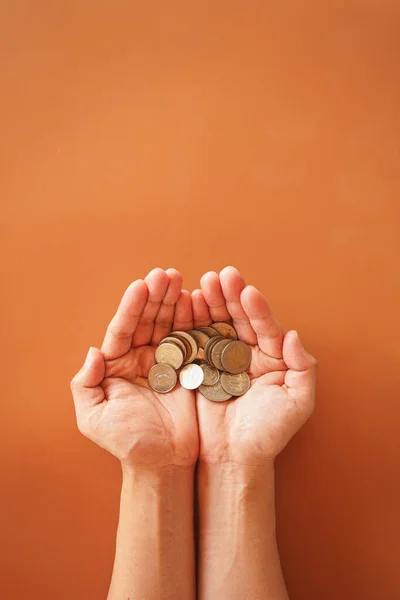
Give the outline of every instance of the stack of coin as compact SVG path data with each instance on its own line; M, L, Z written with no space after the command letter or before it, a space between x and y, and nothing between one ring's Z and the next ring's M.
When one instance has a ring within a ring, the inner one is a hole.
M238 339L237 333L231 324L224 322L216 322L207 327L201 327L188 331L173 331L160 342L155 352L156 363L148 372L148 382L152 389L160 393L167 393L174 388L178 380L183 387L190 390L198 389L203 396L209 400L219 402L244 394L250 387L250 380L246 371L251 363L251 350L249 346Z

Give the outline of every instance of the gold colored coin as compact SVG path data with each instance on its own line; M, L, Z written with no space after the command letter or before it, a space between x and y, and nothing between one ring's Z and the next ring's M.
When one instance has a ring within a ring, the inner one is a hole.
M221 336L219 336L211 339L213 339L213 344L211 345L210 346L208 350L208 362L214 366L212 360L212 356L211 354L213 349L219 341L224 341L224 338Z
M236 331L232 325L226 322L217 322L211 324L211 327L216 330L219 334L226 338L233 340L237 340L238 336Z
M179 380L182 386L186 389L190 390L197 389L202 383L204 379L204 373L202 367L196 364L192 363L185 366L180 370L179 375Z
M221 356L222 352L227 345L231 343L231 340L227 339L222 339L213 345L209 352L210 360L211 364L215 366L218 370L223 370L224 368L221 362Z
M169 365L175 369L177 369L183 364L184 354L180 347L174 343L170 342L164 342L157 347L155 351L155 358L157 363L163 363Z
M220 402L231 399L231 395L229 394L223 389L220 380L214 384L209 386L205 385L201 385L199 388L200 393L209 400L217 402Z
M221 336L217 335L209 340L205 346L204 349L204 356L207 361L211 363L210 352L213 346L219 341L225 339Z
M206 344L203 351L204 353L204 358L207 362L208 360L208 353L209 347L213 345L213 341L211 341L215 338L210 338L208 342Z
M214 337L217 335L219 335L218 332L211 327L205 326L207 327L199 327L195 329L206 334L210 337Z
M168 337L171 339L175 340L183 345L185 349L184 356L184 363L190 356L192 351L190 343L184 338L180 336L173 333L171 333Z
M234 374L223 372L220 378L222 387L225 391L233 396L240 396L244 394L249 390L250 386L250 379L247 373L245 372Z
M226 371L233 374L237 374L243 372L250 366L251 360L251 349L248 345L241 341L230 341L222 351L221 356L221 362L224 369Z
M196 341L188 332L182 331L173 331L169 336L177 337L189 345L189 351L183 362L184 366L185 365L192 362L197 356L198 348Z
M206 362L204 362L200 364L200 366L204 372L204 376L203 385L210 386L215 384L219 381L220 375L220 374L217 368L211 365Z
M148 373L148 381L151 388L157 392L162 393L167 393L173 389L177 381L177 375L175 370L169 365L161 363L158 363L151 367Z
M161 340L159 344L169 343L173 343L179 346L183 353L183 354L185 358L186 352L186 347L183 341L179 339L176 337L167 336Z
M195 340L199 348L204 348L205 345L210 338L210 336L203 332L198 330L191 330L187 332L195 339Z

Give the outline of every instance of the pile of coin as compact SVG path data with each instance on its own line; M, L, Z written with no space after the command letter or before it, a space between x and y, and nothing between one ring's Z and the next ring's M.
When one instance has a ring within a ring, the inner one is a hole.
M173 331L168 336L161 340L155 352L156 364L150 368L148 375L148 382L152 389L160 393L167 393L174 388L178 380L184 388L192 390L198 388L201 394L209 400L219 402L244 394L250 387L250 380L246 370L249 366L251 361L251 348L246 344L239 340L235 329L231 324L224 322L216 322L207 327L201 327L188 331Z

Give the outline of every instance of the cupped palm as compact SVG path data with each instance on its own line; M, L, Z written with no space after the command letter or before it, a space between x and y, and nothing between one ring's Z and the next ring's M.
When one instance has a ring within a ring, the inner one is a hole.
M71 383L74 395L79 429L88 437L127 464L137 467L154 468L171 466L188 467L195 465L198 454L198 433L194 394L178 385L171 392L164 394L157 393L150 388L147 379L148 370L155 362L154 356L155 348L161 338L174 328L180 327L191 307L190 296L181 290L182 277L175 270L163 271L156 269L149 274L146 279L134 282L125 293L118 309L108 328L101 350L92 349L90 367L83 367Z
M316 360L303 349L295 331L290 331L284 336L282 329L272 314L267 303L260 292L252 286L246 286L238 271L232 267L227 267L218 275L212 272L202 278L201 289L192 293L195 325L208 324L214 321L230 320L238 332L238 337L252 347L252 360L248 371L251 381L251 387L245 395L220 403L210 402L198 392L196 397L200 436L200 460L212 464L227 462L246 465L257 465L274 459L310 415L314 405L315 370Z

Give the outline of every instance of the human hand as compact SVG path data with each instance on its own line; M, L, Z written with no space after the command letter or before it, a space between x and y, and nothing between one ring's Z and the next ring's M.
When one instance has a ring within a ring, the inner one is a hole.
M146 380L150 367L155 364L154 353L159 341L172 330L188 329L192 319L192 306L189 292L182 290L182 275L174 269L154 269L142 280L135 281L127 288L116 313L108 327L101 349L91 348L84 365L70 382L75 405L78 427L83 434L121 460L123 466L144 469L155 469L172 466L185 468L194 466L198 456L198 431L194 393L178 385L168 394L160 394L153 391Z
M226 267L219 275L214 272L206 273L201 280L201 289L192 292L194 327L204 326L217 321L231 321L238 334L238 338L252 347L252 361L248 371L251 381L251 387L247 393L237 398L220 403L208 401L197 391L197 406L200 440L200 461L211 465L225 463L256 466L272 461L310 416L314 406L317 361L303 348L296 331L289 331L285 336L281 327L274 317L261 293L254 286L246 286L239 272L233 267Z

